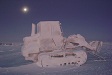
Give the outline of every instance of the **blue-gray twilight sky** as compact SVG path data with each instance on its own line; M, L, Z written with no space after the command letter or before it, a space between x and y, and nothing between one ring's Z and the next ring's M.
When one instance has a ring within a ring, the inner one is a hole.
M18 42L22 42L23 37L28 36L30 35L31 31L31 24L33 23L37 24L40 21L47 21L51 20L55 21L61 21L64 34L65 38L66 37L72 34L76 34L78 33L82 35L88 40L97 40L108 41L112 41L112 0L0 0L0 41L7 41ZM25 6L26 6L29 8L29 12L25 13L22 12L22 8Z

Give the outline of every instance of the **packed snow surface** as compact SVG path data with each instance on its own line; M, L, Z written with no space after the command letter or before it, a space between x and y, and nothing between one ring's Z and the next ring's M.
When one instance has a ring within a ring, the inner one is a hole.
M112 75L112 43L104 43L102 48L99 54L98 54L100 57L90 54L88 54L88 58L86 63L81 66L63 66L55 68L45 68L39 67L34 63L30 61L26 61L22 55L21 52L21 46L20 44L16 44L12 46L0 46L0 75Z

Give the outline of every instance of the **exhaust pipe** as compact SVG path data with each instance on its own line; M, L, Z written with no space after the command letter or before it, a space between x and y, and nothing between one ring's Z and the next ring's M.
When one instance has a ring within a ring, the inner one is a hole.
M31 36L34 36L35 34L35 27L36 25L32 23L32 27Z

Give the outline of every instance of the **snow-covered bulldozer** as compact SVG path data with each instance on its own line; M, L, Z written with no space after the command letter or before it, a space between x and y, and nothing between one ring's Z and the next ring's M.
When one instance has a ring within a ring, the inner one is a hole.
M37 24L37 30L35 24L32 24L32 29L31 36L27 37L26 37L23 39L24 43L22 49L22 53L26 60L31 60L35 62L38 66L43 67L55 67L59 66L74 65L78 66L83 64L87 61L87 57L86 50L93 51L91 52L95 52L99 51L102 45L102 42L98 41L93 41L89 43L86 42L84 37L79 34L75 35L72 35L67 38L63 37L60 25L62 24L58 21L42 21Z

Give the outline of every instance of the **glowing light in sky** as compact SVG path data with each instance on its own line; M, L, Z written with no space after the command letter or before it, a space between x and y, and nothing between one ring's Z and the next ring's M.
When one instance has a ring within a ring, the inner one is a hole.
M27 7L23 7L23 12L26 12L24 13L28 12L28 8Z

